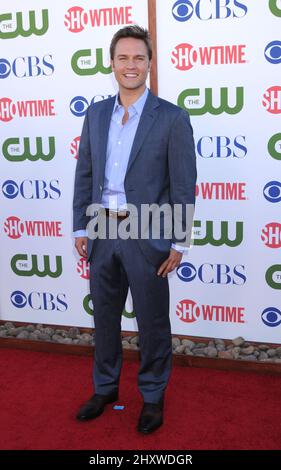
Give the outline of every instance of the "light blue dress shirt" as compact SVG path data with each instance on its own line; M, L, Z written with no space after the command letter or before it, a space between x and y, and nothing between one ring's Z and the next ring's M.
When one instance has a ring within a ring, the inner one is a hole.
M101 202L102 206L115 210L126 209L127 204L124 186L124 182L130 154L138 125L148 94L147 87L141 97L132 105L128 109L129 116L127 121L123 126L122 121L125 112L125 108L119 102L117 94L111 119L108 138L107 149L105 172L104 184Z
M112 210L122 210L126 209L127 205L124 183L128 162L136 132L143 109L149 92L147 87L144 92L136 102L128 108L128 112L129 116L127 121L123 126L122 121L125 111L124 106L119 103L119 95L117 93L111 119L108 137L106 159L105 174L104 183L101 201L101 205ZM87 236L87 230L79 230L74 232L74 237L78 237ZM173 248L181 252L186 251L183 247L172 244Z

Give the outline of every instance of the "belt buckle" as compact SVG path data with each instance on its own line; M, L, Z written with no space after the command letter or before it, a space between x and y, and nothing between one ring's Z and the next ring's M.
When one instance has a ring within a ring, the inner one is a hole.
M120 210L122 211L118 211L117 216L122 217L126 217L127 215L127 211L125 210Z
M116 218L121 217L125 217L127 216L127 212L126 210L122 210L118 211L112 210L111 211L110 208L108 213L110 217L118 219Z
M109 210L109 216L113 218L117 218L118 216L118 212L113 210Z

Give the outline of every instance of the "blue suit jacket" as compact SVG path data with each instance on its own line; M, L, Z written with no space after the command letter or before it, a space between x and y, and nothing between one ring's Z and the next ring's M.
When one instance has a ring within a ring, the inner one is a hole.
M138 126L130 155L124 183L126 197L128 204L133 204L140 210L141 204L156 204L161 205L165 203L186 205L195 203L196 162L192 129L188 114L176 105L155 96L149 92ZM109 128L115 97L88 106L79 147L79 156L76 169L74 192L73 212L74 218L73 231L85 229L90 219L86 214L86 208L93 203L100 204L104 183L107 143ZM158 238L138 239L141 250L150 262L157 265L168 256L171 244L179 242L172 233L171 239ZM94 241L89 239L88 250L88 256L90 260ZM183 231L187 220L183 216Z

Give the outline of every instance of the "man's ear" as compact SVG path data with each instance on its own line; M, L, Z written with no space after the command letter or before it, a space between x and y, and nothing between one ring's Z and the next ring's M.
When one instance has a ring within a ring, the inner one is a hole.
M111 58L110 63L112 70L114 70L114 62Z

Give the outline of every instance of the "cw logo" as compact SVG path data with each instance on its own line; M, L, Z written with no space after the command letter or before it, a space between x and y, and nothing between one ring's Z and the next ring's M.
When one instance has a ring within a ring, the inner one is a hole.
M244 103L244 87L236 87L236 103L232 108L228 104L228 88L222 87L220 90L220 103L219 107L214 107L212 101L213 101L212 92L212 88L205 88L205 104L201 108L197 107L190 107L190 105L195 105L199 104L199 99L189 98L192 97L196 97L200 95L200 88L189 89L183 90L178 97L177 103L180 107L189 112L190 115L197 115L197 116L205 114L208 112L211 114L216 115L222 114L224 112L233 115L238 113L242 110Z
M124 309L122 313L123 316L129 319L135 318L135 314L133 310L133 306L131 294L129 289ZM89 294L84 297L83 302L83 307L86 312L90 315L94 315L94 309L92 300L90 294Z
M93 303L90 294L89 294L85 296L83 300L83 307L86 312L87 313L92 316L93 316L94 312Z
M62 256L55 256L56 264L55 271L52 271L50 265L50 257L46 255L43 255L43 270L40 270L38 266L38 259L37 255L31 255L31 260L29 259L29 255L23 254L16 254L11 260L11 267L14 273L20 276L31 276L35 275L39 277L44 277L48 276L54 278L59 277L62 273Z
M99 47L96 51L96 63L93 67L93 58L91 53L91 49L80 50L74 53L71 60L71 65L74 72L78 75L94 75L98 73L106 74L110 74L112 71L111 66L107 67L103 66L103 50Z
M35 137L35 152L31 152L30 139L27 137L23 137L23 141L22 146L23 152L20 148L20 138L9 138L5 140L2 146L2 152L4 156L8 161L13 162L18 162L26 160L35 161L40 159L44 161L48 161L52 159L55 155L55 138L55 136L48 137L48 152L46 153L43 152L43 146L42 137Z
M281 17L281 8L279 7L278 6L278 0L269 0L269 8L273 15L278 16L276 17Z
M13 17L12 13L8 13L0 15L0 39L10 39L19 36L27 37L33 34L40 36L44 35L48 29L49 25L48 18L48 10L44 9L42 11L42 26L40 29L36 27L35 18L35 11L29 11L29 29L24 30L23 23L22 12L16 12L16 28L14 29Z
M126 298L125 306L122 313L123 316L129 319L135 318L136 316L135 311L134 313L133 302L132 297L130 289L128 291L127 300Z
M274 158L277 160L281 160L281 133L277 133L271 137L268 143L268 151L272 158ZM277 143L278 145L279 151L277 148Z
M272 266L266 271L265 278L267 283L271 288L280 290L281 288L281 264L277 264Z
M194 238L198 235L202 235L200 231L196 231L196 228L201 228L201 221L195 220L193 224L194 229L193 230L194 241L194 245L201 246L205 245L209 243L213 246L221 246L225 244L230 247L235 247L241 244L243 237L243 222L236 222L236 231L234 239L230 239L228 233L228 221L221 221L221 228L220 230L221 234L221 238L215 239L213 234L214 232L213 221L206 221L206 226L205 231L206 235L202 238Z

